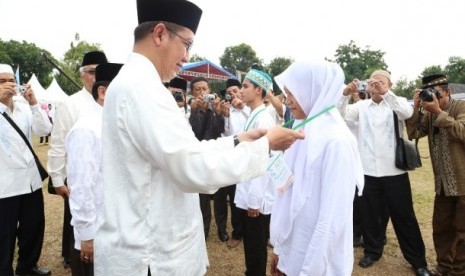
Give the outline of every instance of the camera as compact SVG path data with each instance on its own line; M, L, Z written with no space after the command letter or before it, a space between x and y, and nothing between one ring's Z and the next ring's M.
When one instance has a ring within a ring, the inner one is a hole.
M360 92L365 92L369 85L367 81L360 81L358 83L357 90L360 94Z
M178 92L174 92L173 95L174 98L176 102L183 102L184 100L182 92L176 91Z
M24 94L26 92L27 88L27 87L22 85L20 86L16 86L15 91L16 89L16 93L20 94Z
M422 101L429 102L433 101L433 94L435 94L437 99L440 99L441 97L438 91L431 87L427 88L426 88L420 91L419 96Z
M230 94L226 93L224 98L225 102L230 103L231 103L232 99L232 96Z
M207 103L211 103L215 100L215 96L211 94L205 94L203 97L203 101Z

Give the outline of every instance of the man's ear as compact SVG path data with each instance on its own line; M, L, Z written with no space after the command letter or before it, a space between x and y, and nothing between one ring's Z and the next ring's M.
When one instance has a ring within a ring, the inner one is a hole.
M159 45L165 36L168 35L166 31L166 27L163 23L159 23L155 25L152 33L152 37L155 43L155 44Z
M105 94L106 94L107 87L103 86L99 86L98 89L98 98L102 100L106 99L105 98Z

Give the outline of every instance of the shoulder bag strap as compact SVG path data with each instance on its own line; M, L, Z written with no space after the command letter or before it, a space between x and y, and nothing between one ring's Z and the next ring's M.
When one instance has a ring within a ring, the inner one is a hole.
M46 171L41 164L37 156L31 146L28 140L25 135L17 125L6 113L6 112L1 113L10 124L17 132L21 137L24 141L31 152L34 158L39 171L41 173L41 177L42 175L44 170Z

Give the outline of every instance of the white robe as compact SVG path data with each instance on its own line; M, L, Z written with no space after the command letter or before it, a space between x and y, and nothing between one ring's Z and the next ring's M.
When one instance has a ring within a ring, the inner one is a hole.
M81 251L81 241L93 240L95 236L97 217L101 210L103 203L103 186L102 153L101 131L102 125L102 106L94 102L93 108L80 117L69 132L65 141L67 156L67 182L70 192L69 203L72 216L71 223L73 227L75 244L74 248Z
M323 276L350 276L353 268L353 201L356 185L359 186L359 191L363 191L363 171L355 137L350 131L335 106L339 99L344 79L343 71L337 64L320 61L297 61L274 79L283 90L284 86L294 97L310 121L304 127L306 138L293 144L284 154L284 159L294 175L294 183L282 194L277 194L273 208L270 227L270 239L274 247L274 253L279 256L278 269L290 276L302 275ZM295 120L294 126L299 126L302 120Z
M205 275L208 262L203 230L202 216L200 211L198 193L213 193L220 187L247 180L265 172L269 149L268 140L264 137L252 143L241 143L235 147L232 137L199 142L181 113L172 95L163 85L153 64L146 57L133 52L107 90L103 115L104 208L95 239L95 276L125 275L146 276L149 265L153 275Z

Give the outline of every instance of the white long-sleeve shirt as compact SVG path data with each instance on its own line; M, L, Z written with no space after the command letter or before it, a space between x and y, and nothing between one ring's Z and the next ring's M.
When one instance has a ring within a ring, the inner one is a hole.
M57 105L56 110L53 131L52 129L51 138L50 149L48 153L48 163L47 165L49 174L52 179L54 187L59 187L64 185L64 180L66 177L66 156L65 139L68 133L79 118L83 114L93 106L95 102L91 94L84 87L83 89L69 97L64 103Z
M396 96L390 89L386 94L382 96L383 100L378 104L370 100L360 101L354 104L348 105L350 96L342 96L338 106L340 112L344 119L349 122L358 122L358 144L364 171L364 174L375 177L392 176L404 173L406 172L395 167L395 153L396 139L394 126L393 111L397 114L399 122L399 133L403 133L403 121L411 117L413 113L413 108L405 98Z
M42 181L33 156L31 152L24 141L18 133L4 117L0 114L0 198L5 198L23 194L30 193L42 188ZM52 126L45 111L40 108L38 104L33 106L24 103L14 102L14 107L12 112L5 104L0 103L0 113L5 112L16 124L22 131L29 141L32 147L32 134L39 136L45 136L50 133Z
M102 141L101 142L102 114L102 107L95 102L94 108L79 118L70 131L65 141L67 156L67 182L70 192L69 203L72 216L71 224L73 226L76 250L81 250L81 241L93 240L96 232L96 222L98 214L100 213L103 202Z
M242 110L238 109L232 107L230 108L229 117L224 117L224 123L225 121L224 130L222 136L225 137L233 135L236 135L244 131L245 124L250 113L250 108L246 105Z
M218 188L253 178L264 173L266 169L269 148L267 138L263 137L252 143L244 142L235 147L231 137L222 138L206 141L198 141L188 123L180 113L174 98L164 86L153 64L146 57L133 52L110 85L106 93L102 132L104 187L104 205L102 216L97 217L98 227L94 243L95 254L94 271L96 276L107 275L121 275L146 276L149 265L153 275L205 275L208 262L198 193L214 193Z
M261 213L266 215L271 213L272 206L274 201L275 186L267 174L265 174L255 178L241 183L236 186L236 189L234 202L238 208L246 210L249 208L254 209L259 209ZM271 116L266 110L265 106L262 105L252 110L243 130L245 131L253 129L262 128L269 129L275 126L275 122Z

